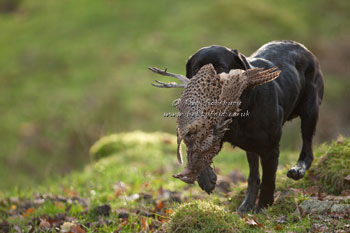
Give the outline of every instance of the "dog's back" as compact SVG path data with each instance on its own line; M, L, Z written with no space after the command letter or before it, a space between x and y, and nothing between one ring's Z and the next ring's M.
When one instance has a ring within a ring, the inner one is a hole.
M272 85L277 85L280 90L284 100L280 102L286 111L285 120L290 120L298 116L301 110L297 106L304 97L304 93L310 91L309 89L314 89L317 93L317 105L320 105L323 97L323 78L317 58L303 45L297 42L288 40L284 40L282 41L273 41L264 45L255 52L249 57L247 58L250 64L255 67L262 67L266 68L277 67L282 71L280 78L276 79Z

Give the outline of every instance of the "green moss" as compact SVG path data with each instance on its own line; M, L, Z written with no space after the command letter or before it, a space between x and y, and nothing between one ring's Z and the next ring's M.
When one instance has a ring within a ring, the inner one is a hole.
M308 177L316 176L318 180L317 184L321 190L334 194L340 194L343 190L350 189L350 138L339 136L337 140L334 141L330 144L324 144L319 147L315 154L315 161L313 165L310 170Z
M170 134L157 132L153 133L147 133L140 131L136 131L134 132L115 134L104 137L99 140L91 147L90 152L91 157L95 160L105 157L109 156L118 152L131 148L136 149L134 148L145 149L160 148L164 151L174 151L176 140L174 136Z
M239 230L235 228L236 224L241 221L237 214L226 211L222 206L216 205L211 202L204 201L200 200L197 200L178 206L175 211L167 225L167 232L178 232L176 233L185 232L235 232Z

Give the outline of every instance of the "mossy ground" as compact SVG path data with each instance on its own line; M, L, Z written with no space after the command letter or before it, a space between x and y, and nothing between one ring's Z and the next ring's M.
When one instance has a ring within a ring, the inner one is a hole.
M194 200L196 201L189 202L179 206L175 209L174 213L171 217L170 221L166 224L165 229L169 232L197 232L232 232L238 230L237 223L240 222L240 216L231 213L222 206L217 205L212 202L205 201L199 200Z
M344 163L348 162L348 154L349 139L341 138L329 145L322 145L316 154L315 163L307 177L299 181L290 180L286 176L286 170L297 160L298 152L282 152L277 178L277 186L275 194L275 204L262 213L251 213L240 217L236 211L244 196L246 182L241 182L235 185L231 184L228 193L216 191L209 197L195 185L188 185L171 177L172 174L182 169L176 162L176 138L168 134L135 132L109 136L101 139L91 150L92 156L95 160L81 172L76 172L64 177L50 181L44 185L25 189L14 189L1 193L0 210L0 230L15 232L19 229L38 232L53 232L72 227L78 232L152 232L157 231L186 232L305 232L326 229L336 231L347 230L346 216L341 219L336 219L332 217L301 213L298 206L303 200L320 195L323 191L318 188L325 182L326 187L332 187L328 180L320 177L315 178L315 171L332 171L333 167L332 157L337 158L336 165L341 155ZM226 146L214 161L219 174L226 177L229 171L239 168L244 175L248 173L248 167L243 151ZM347 177L347 173L338 167L336 171ZM327 163L323 157L332 154Z
M330 144L325 144L320 147L316 152L316 158L314 164L311 168L309 172L309 177L315 176L317 183L318 187L325 191L329 193L336 194L340 194L342 191L350 189L350 138L341 136Z

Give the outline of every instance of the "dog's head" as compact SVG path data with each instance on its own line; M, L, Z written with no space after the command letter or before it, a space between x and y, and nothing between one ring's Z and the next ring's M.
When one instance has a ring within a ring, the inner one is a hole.
M207 64L213 64L215 69L218 74L223 72L228 73L232 69L239 69L246 70L251 68L244 55L243 55L236 50L231 50L225 47L212 45L212 46L202 48L189 58L186 65L186 76L191 79L200 69L203 66Z

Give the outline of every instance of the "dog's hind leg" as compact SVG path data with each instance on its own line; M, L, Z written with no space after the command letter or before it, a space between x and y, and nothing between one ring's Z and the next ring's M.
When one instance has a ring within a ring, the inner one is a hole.
M319 79L322 85L317 88L317 85L313 85L305 90L305 95L302 101L299 106L299 115L301 119L301 123L302 139L303 143L301 152L297 164L287 171L287 177L297 180L301 179L304 175L306 170L311 166L313 159L312 141L315 130L319 112L319 106L321 102L323 93L323 89L322 76L320 75Z

